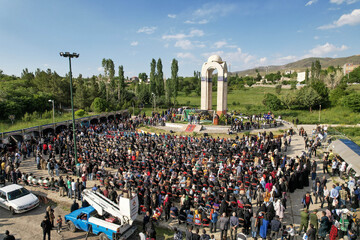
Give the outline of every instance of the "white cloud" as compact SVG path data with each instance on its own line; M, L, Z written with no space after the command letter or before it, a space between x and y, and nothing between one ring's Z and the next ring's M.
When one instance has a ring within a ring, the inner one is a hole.
M310 6L318 1L319 0L312 0L308 1L305 5L306 6Z
M193 12L193 16L199 18L207 17L220 16L225 16L232 11L235 10L236 6L233 4L225 4L215 3L217 4L212 3L209 3L205 4L200 8L196 10Z
M193 59L195 58L193 54L191 53L187 53L189 52L184 53L180 52L181 53L177 53L177 58L189 59Z
M175 47L179 47L186 50L188 49L192 49L193 47L193 45L190 40L184 39L180 40L179 40L175 43Z
M202 30L194 29L190 31L189 37L200 37L204 35L204 32Z
M339 46L341 47L336 47L335 45L328 43L323 44L325 45L319 45L314 48L310 50L308 54L304 55L304 58L311 57L319 57L328 56L330 53L343 51L348 49L349 48L345 45Z
M105 70L104 69L103 67L99 67L98 66L97 71L101 72Z
M334 28L341 27L345 25L349 25L353 26L359 24L360 24L360 9L355 9L349 14L345 14L340 17L336 22L335 20L332 24L324 25L317 28L319 29L329 29Z
M330 0L330 4L331 3L335 4L340 5L344 3L348 4L352 4L358 1L359 0Z
M136 41L134 41L129 44L132 46L137 46L138 44L138 42Z
M317 40L319 39L319 36L314 36L314 39Z
M204 32L202 30L194 29L193 30L192 29L188 35L182 33L171 35L164 35L163 34L162 39L167 40L172 40L170 39L179 40L187 38L196 37L200 37L204 35Z
M267 60L267 58L265 57L259 59L260 64L264 64Z
M180 33L181 34L168 35L164 35L163 34L162 39L167 40L175 39L175 40L179 39L183 39L187 37L187 35Z
M256 60L256 57L248 53L246 53L242 52L241 48L237 48L236 50L232 52L228 52L220 51L210 52L202 54L205 58L207 58L212 55L218 55L222 57L222 59L233 66L241 66L241 68L244 68L255 67L259 60Z
M207 24L209 21L205 19L198 21L198 24Z
M138 33L143 33L150 34L154 33L157 28L157 27L154 26L150 27L145 26L145 27L140 28L137 32Z
M170 47L169 46L169 44L167 43L163 46L166 48Z
M215 47L217 48L221 48L225 46L226 44L227 46L227 42L225 41L217 41L219 42L215 42Z
M174 18L172 19L176 18L176 15L174 14L169 14L167 16L170 18Z
M203 20L195 21L191 20L187 20L183 23L190 24L207 24L209 21L205 19L201 19Z

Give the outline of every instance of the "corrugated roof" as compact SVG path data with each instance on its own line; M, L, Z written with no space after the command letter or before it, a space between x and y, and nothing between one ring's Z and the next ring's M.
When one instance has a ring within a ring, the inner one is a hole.
M337 154L349 164L354 169L357 174L360 174L360 147L355 143L350 140L344 139L340 139L331 143L330 148Z

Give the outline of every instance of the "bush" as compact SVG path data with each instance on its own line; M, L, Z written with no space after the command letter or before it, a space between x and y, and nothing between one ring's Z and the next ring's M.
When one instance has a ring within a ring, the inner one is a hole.
M91 107L92 111L97 112L104 112L108 107L107 101L104 99L97 97L97 99L96 97L91 105Z
M342 98L342 102L344 106L349 108L350 109L355 112L360 112L360 94L356 93L354 93L347 95Z
M264 105L270 109L270 110L275 111L282 109L282 107L280 99L278 99L276 95L268 93L264 96L263 103Z
M85 111L82 109L80 109L76 111L75 114L76 116L81 117L85 115Z
M46 112L42 113L41 118L44 119L52 118L52 111L44 111Z
M32 118L31 114L30 114L26 112L22 118L22 122L23 121L27 122L32 120Z
M281 93L282 85L280 84L278 85L276 85L275 88L276 93L279 94Z

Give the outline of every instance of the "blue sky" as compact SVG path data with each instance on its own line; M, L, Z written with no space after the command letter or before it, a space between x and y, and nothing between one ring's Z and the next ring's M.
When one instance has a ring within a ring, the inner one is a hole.
M63 0L59 1L37 0L0 0L0 67L5 73L19 76L25 67L34 72L35 68L45 69L50 68L62 75L68 71L67 61L59 56L60 51L80 52L80 58L73 60L73 72L76 77L80 72L85 76L102 74L101 63L102 58L112 58L116 66L123 64L126 76L137 76L140 71L149 74L151 58L162 59L165 76L170 77L171 59L176 58L179 62L179 76L191 76L194 70L200 71L202 64L211 54L219 54L231 67L231 71L240 70L260 66L283 64L307 57L338 57L360 54L360 0L235 0L231 1L153 0L112 1L108 0Z

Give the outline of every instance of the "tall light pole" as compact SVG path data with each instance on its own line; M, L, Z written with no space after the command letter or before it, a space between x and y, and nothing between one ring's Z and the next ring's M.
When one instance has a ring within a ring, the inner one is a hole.
M77 145L76 138L75 119L74 109L73 96L73 92L72 75L71 62L71 58L78 58L79 56L79 54L75 53L64 52L60 52L60 56L67 58L69 58L69 66L70 84L71 103L72 113L72 122L73 134L74 146L74 150L75 164L79 163L78 162L77 155Z
M319 123L321 120L321 105L319 105Z
M54 100L48 100L48 102L52 102L53 118L53 124L55 124L55 115L54 104Z

